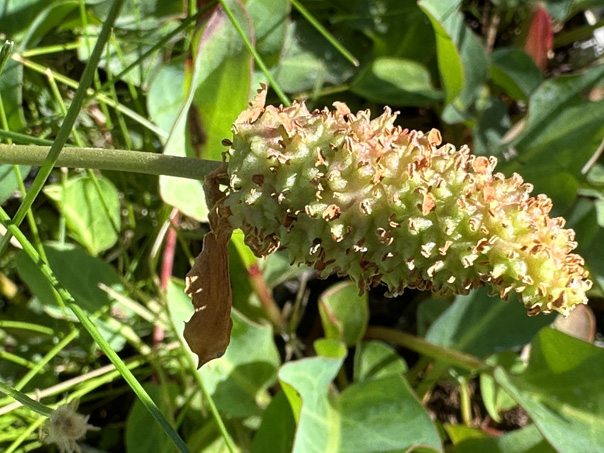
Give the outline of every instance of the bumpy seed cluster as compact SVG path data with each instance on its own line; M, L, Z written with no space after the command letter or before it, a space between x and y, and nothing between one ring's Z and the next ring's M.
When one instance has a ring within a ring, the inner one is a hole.
M334 272L352 277L362 290L383 283L387 285L391 296L401 294L406 286L444 294L464 294L481 285L490 284L493 293L505 299L513 292L517 293L532 315L553 310L566 314L576 305L587 301L585 293L591 286L581 257L570 252L576 247L573 230L564 229L564 218L550 218L551 200L542 194L531 198L532 187L517 174L506 179L502 173L494 173L496 158L472 156L466 145L457 151L451 144L441 145L440 132L434 129L425 134L395 126L396 113L387 108L381 116L371 120L369 111L351 112L344 103L334 103L335 109L309 112L303 102L287 107L264 106L266 92L261 90L250 108L240 115L233 127L233 139L228 152L229 188L220 203L226 210L231 225L244 231L247 245L260 257L278 250L287 250L292 263L306 263L326 276Z

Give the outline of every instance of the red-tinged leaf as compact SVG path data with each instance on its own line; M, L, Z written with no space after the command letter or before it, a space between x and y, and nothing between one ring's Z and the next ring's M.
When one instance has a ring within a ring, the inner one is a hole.
M543 71L547 67L548 55L553 51L553 32L550 15L544 8L539 7L533 17L525 45L525 51L531 56L537 67Z

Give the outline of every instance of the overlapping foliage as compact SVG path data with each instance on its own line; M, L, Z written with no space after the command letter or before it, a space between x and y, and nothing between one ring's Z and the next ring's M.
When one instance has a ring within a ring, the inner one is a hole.
M581 306L566 320L550 314L529 318L520 303L506 303L480 289L456 298L411 290L394 299L384 299L379 287L361 296L349 280L318 280L311 269L291 266L283 252L258 261L237 230L228 244L233 305L231 343L224 356L198 369L183 340L183 328L194 309L184 291L184 278L207 230L207 212L201 180L76 170L55 170L21 228L57 278L130 369L190 451L312 452L419 451L583 452L600 450L604 444L604 351L601 346L604 274L604 166L595 155L604 135L604 66L593 33L602 22L594 1L351 1L246 0L223 2L231 14L213 2L128 0L122 9L68 141L70 145L141 150L220 161L233 122L267 78L240 35L247 36L274 80L269 103L304 98L311 110L344 100L353 111L369 108L378 113L386 104L401 112L395 124L419 130L441 129L445 142L470 146L477 155L495 155L504 174L516 172L554 200L553 215L566 217L595 286L588 293L590 308ZM0 379L6 392L22 391L49 407L80 399L80 413L91 415L88 423L101 428L80 441L103 451L173 451L173 440L155 425L147 403L137 400L116 370L54 290L42 266L12 242L0 257ZM0 9L0 36L15 41L14 51L0 75L0 140L5 143L42 143L54 140L113 1L57 0L8 0ZM29 451L43 447L36 430L47 420L39 406L19 407L7 396L0 404L0 450ZM2 164L0 168L0 200L12 216L36 170Z

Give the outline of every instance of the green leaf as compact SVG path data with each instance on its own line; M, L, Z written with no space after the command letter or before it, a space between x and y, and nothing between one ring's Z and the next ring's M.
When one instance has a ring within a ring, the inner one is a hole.
M13 165L5 164L0 164L0 203L3 203L5 201L14 193L18 186L18 182L17 177L15 173ZM30 166L19 166L22 178L25 178L29 172Z
M454 303L430 328L426 336L427 341L443 346L454 348L479 357L483 357L495 352L521 346L529 342L532 338L543 326L548 325L554 320L554 316L543 315L536 317L528 317L524 306L511 297L509 302L504 302L498 298L488 296L486 289L479 289L465 296L457 296Z
M88 254L80 248L74 245L50 244L44 248L50 265L57 278L73 296L77 303L89 316L98 315L103 312L108 313L114 300L104 291L98 286L102 284L118 292L124 291L119 276L113 267L101 260ZM50 316L61 319L66 317L77 322L77 318L68 310L66 314L60 309L54 296L51 287L35 263L31 261L25 252L20 251L16 257L16 264L19 275L29 288L34 296L40 301L45 312ZM125 343L125 339L120 333L123 319L119 321L109 316L102 316L95 321L100 331L115 350L121 350Z
M499 48L492 53L491 57L492 61L490 71L490 76L494 83L503 88L513 99L522 100L526 100L530 95L538 86L542 81L541 73L529 55L517 48Z
M604 125L601 120L604 115L604 101L591 102L582 98L580 93L604 78L604 66L600 65L579 75L563 76L543 82L530 98L528 116L520 133L506 146L513 147L519 156L504 167L506 172L517 171L528 179L537 171L547 175L559 170L579 176L582 168L599 144L604 130Z
M480 391L484 405L492 419L500 424L503 420L500 414L518 405L496 382L491 373L482 373L480 376ZM521 372L524 368L524 363L518 355L511 351L505 351L489 357L486 362L492 366L501 366L507 370L515 372Z
M270 66L272 60L276 59L283 48L286 36L290 3L288 0L248 0L246 4L247 11L254 26L255 47L268 65Z
M432 422L402 376L386 373L381 377L374 377L349 386L338 396L327 391L343 362L344 357L336 358L317 357L288 363L280 369L279 378L298 422L293 452L363 452L406 451L410 448L421 445L430 451L442 451L440 439Z
M255 324L242 317L237 311L233 311L231 316L233 320L231 341L224 356L205 365L199 371L207 390L212 396L218 408L223 412L235 417L247 417L251 415L259 415L263 412L260 406L266 404L268 397L265 390L275 382L280 359L279 354L273 341L272 328Z
M407 366L403 358L402 359L395 349L388 345L379 341L367 341L362 343L356 348L355 356L354 381L362 381L372 379L379 379L390 376L401 376L407 372Z
M303 453L338 451L338 427L339 421L337 411L333 408L328 395L328 388L343 363L344 357L336 358L315 357L286 363L279 371L279 380L284 392L288 399L297 423L295 442L292 452Z
M152 429L154 426L154 420L140 400L136 399L125 422L125 444L127 453L167 452L172 450L173 446L172 442L161 429ZM170 383L160 386L156 384L148 383L143 386L147 392L162 413L167 414L173 412L175 408L175 401L179 391L178 387L175 383Z
M290 405L284 392L279 392L273 398L263 414L262 423L259 428L254 437L251 449L251 453L290 453L293 446L296 424Z
M160 67L150 85L147 98L147 105L151 120L166 132L169 133L182 105L183 99L185 94L183 88L185 73L185 62L183 58L175 58Z
M75 177L66 182L64 192L60 185L50 185L45 187L44 192L48 197L54 201L58 208L63 213L67 225L74 238L89 251L93 256L112 247L118 241L118 236L114 226L119 230L121 225L119 193L114 185L107 179L102 177L97 177L100 190L100 194L91 178L87 177ZM104 206L103 199L107 207L107 211Z
M352 83L350 88L352 92L371 101L392 105L409 106L423 106L432 104L442 98L442 93L433 87L429 72L423 65L412 60L397 58L382 57L375 60L358 75Z
M342 56L333 50L330 44L310 25L304 21L293 21L288 27L284 50L279 62L274 68L274 77L283 90L287 92L313 91L317 92L325 85L330 84L337 85L342 83L352 76L354 69L350 63Z
M417 319L417 335L423 337L431 326L451 305L451 301L444 299L431 297L420 302L419 306L418 306L416 315Z
M543 329L531 344L531 354L528 366L524 374L512 375L499 368L495 372L494 377L516 401L526 410L543 435L557 451L580 452L599 451L604 443L604 392L600 391L604 386L604 350L595 346L551 329Z
M223 139L231 137L231 127L240 112L246 109L250 92L252 61L251 57L244 52L231 56L225 56L216 69L205 78L197 87L189 113L188 130L188 136L191 141L190 145L195 151L195 155L206 159L221 160L225 147L222 143ZM200 134L199 138L195 134Z
M428 17L434 29L436 41L437 58L441 80L445 93L445 99L447 104L451 102L461 93L464 86L465 79L464 70L460 53L456 44L462 30L465 30L463 18L457 11L459 0L447 1L425 0L421 0L418 5Z
M197 38L194 45L196 50L193 64L186 74L187 89L178 114L164 148L164 154L169 155L192 157L200 157L206 145L210 146L209 155L217 156L224 147L219 147L220 141L230 136L230 123L226 129L226 120L234 121L236 116L248 100L251 80L251 72L246 76L244 68L250 64L250 58L245 52L243 42L221 8L217 8L214 12ZM202 182L160 175L160 194L165 202L177 208L188 216L200 221L207 221L207 210ZM230 7L241 25L249 35L248 18L240 3L231 1ZM208 127L214 127L213 120L219 121L220 126L208 135ZM228 89L238 82L242 82L241 86L234 86L233 98L229 98ZM235 75L223 74L220 69L226 70L232 67L236 71ZM212 111L206 111L210 102L219 102L215 105L210 105ZM212 82L211 77L218 77L220 81ZM242 93L247 90L245 100L242 100ZM220 93L213 93L212 89L220 89Z
M19 33L24 30L26 31L40 11L48 4L48 0L5 0L2 4L2 14L0 14L0 29L11 39L18 41L17 37Z
M326 338L341 340L349 346L355 345L364 335L368 322L368 295L365 293L359 297L357 284L349 281L338 284L331 287L322 294L319 299L319 310L324 331Z
M67 17L77 13L78 9L79 1L75 0L63 0L59 2L52 2L44 7L37 15L27 29L24 37L19 42L19 48L30 48L36 46L42 37L43 37L65 21Z
M498 436L483 438L469 438L461 441L455 445L455 453L482 453L487 452L510 453L553 453L557 451L547 443L535 425L529 425L531 426Z
M362 0L356 0L350 18L345 24L361 32L372 40L374 57L388 56L413 60L426 65L433 62L436 53L434 31L426 16L418 6L416 0L374 0L370 2Z
M25 121L23 111L23 65L9 58L5 65L0 76L0 98L4 109L8 124L9 131L21 131L25 125Z
M313 344L315 351L319 356L327 358L336 358L345 357L347 353L347 349L345 344L340 341L336 339L326 339L324 338L316 340Z
M440 438L432 421L405 380L402 376L391 376L378 379L366 380L348 387L343 391L339 399L341 443L338 452L363 452L406 451L417 446L427 447L428 451L442 451Z

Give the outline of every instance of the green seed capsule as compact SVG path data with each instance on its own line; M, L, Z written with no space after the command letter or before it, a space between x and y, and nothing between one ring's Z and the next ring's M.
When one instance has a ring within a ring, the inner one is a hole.
M372 120L368 110L353 114L344 103L335 103L335 109L309 112L302 102L288 107L264 106L266 91L262 89L251 107L240 115L233 127L233 139L228 154L229 188L220 203L227 213L231 225L244 231L247 245L260 257L278 250L287 250L292 263L307 263L325 276L335 272L355 279L361 291L384 282L392 295L401 294L406 287L430 290L440 294L464 294L479 286L490 284L493 293L505 299L513 292L517 293L531 314L556 311L566 314L577 304L588 302L585 293L591 286L581 257L570 252L576 247L573 230L563 229L564 218L550 218L551 200L542 194L531 198L532 187L516 174L509 178L494 172L496 158L474 157L466 146L458 150L450 144L441 145L441 135L435 128L426 134L394 126L396 115L387 108L382 115Z

